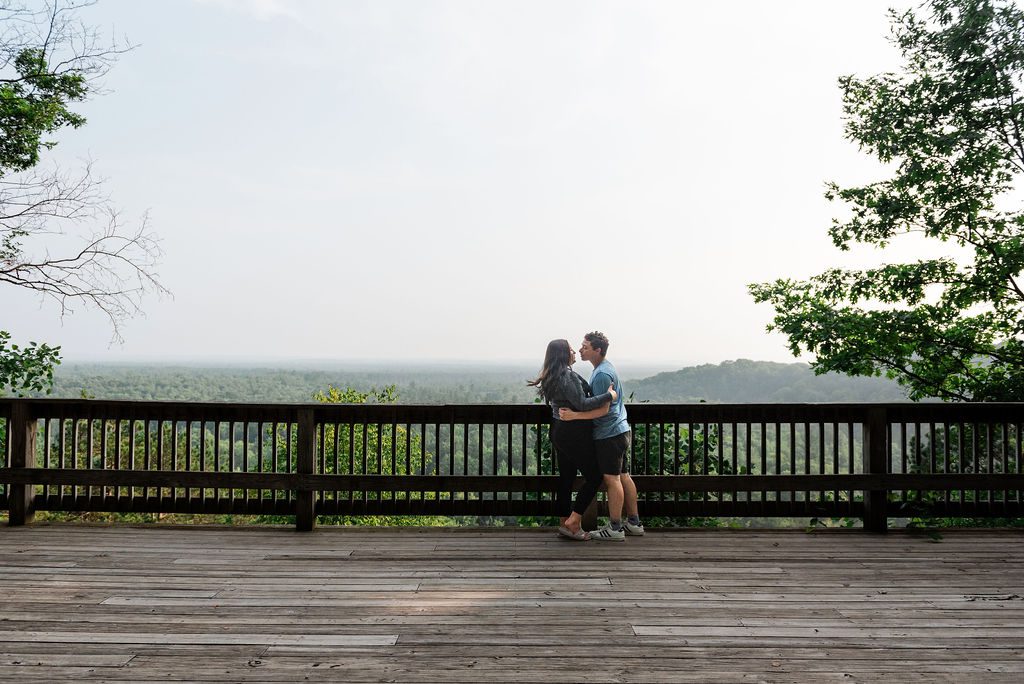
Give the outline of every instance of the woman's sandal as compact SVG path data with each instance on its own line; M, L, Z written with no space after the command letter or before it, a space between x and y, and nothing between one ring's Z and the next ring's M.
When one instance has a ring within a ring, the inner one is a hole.
M558 534L564 537L577 541L587 541L591 538L589 533L581 528L575 533L565 526L560 526L558 529Z

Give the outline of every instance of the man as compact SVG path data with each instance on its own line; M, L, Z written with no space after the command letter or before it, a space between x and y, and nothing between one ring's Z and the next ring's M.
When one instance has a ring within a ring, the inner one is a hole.
M609 340L602 332L594 331L585 335L580 350L580 358L595 366L589 383L595 396L608 391L613 385L618 394L617 399L611 403L607 414L593 418L596 457L606 486L609 517L609 523L591 533L593 539L605 541L623 541L626 535L639 536L645 532L638 515L637 489L629 473L628 453L631 441L631 433L623 400L624 393L614 367L606 358ZM622 520L623 509L628 517Z

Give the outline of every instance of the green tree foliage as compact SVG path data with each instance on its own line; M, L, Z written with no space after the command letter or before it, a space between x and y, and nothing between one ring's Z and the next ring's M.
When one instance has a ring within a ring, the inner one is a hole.
M1013 2L986 0L930 0L925 11L892 12L894 41L905 61L903 73L841 78L847 138L894 170L891 178L859 187L828 186L827 199L846 203L852 211L848 220L835 220L829 232L835 245L844 251L857 242L881 248L910 233L950 245L950 256L859 270L830 269L805 281L783 279L749 286L756 301L771 303L777 312L770 327L787 335L792 353L811 352L816 373L836 371L853 375L888 375L907 387L910 398L938 397L947 400L1024 400L1024 212L1004 209L1009 194L1024 173L1024 13Z
M85 123L84 117L71 111L69 105L83 100L88 92L88 84L82 73L51 71L45 47L25 47L18 52L8 66L14 68L15 73L0 83L0 122L3 132L0 142L0 172L24 171L38 163L40 149L55 146L54 142L44 140L43 136L66 126L79 127Z
M52 386L54 368L59 362L59 347L51 347L45 344L39 345L32 341L25 347L10 343L10 334L0 329L0 397L4 394L5 388L9 387L15 393L19 395L47 390Z

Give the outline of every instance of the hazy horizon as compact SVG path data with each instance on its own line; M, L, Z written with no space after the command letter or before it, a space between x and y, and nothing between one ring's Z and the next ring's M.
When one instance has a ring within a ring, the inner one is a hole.
M469 360L459 361L445 360L435 361L427 359L411 360L276 359L181 358L177 359L92 360L64 359L61 365L69 369L77 367L123 368L149 368L199 370L262 371L288 371L378 373L465 373L496 374L521 373L526 377L531 377L540 369L540 360ZM716 363L699 363L678 365L670 363L656 363L626 359L621 360L609 358L616 366L621 378L626 381L647 379L662 373L672 373L686 369L746 361L808 366L807 362L796 360L782 362L748 359L726 359ZM578 362L573 367L586 378L593 367L587 362Z
M63 359L61 365L68 368L79 366L86 367L91 366L117 368L162 368L244 370L271 370L380 372L391 371L398 373L405 371L432 372L456 371L461 372L497 373L520 372L531 378L540 368L541 360L510 359L498 360L401 360L287 359L283 358L241 359L217 358L141 359ZM638 379L664 372L670 372L698 364L688 364L679 366L669 363L634 362L628 359L619 361L611 359L624 379ZM573 367L576 371L586 376L592 367L587 363L579 362Z

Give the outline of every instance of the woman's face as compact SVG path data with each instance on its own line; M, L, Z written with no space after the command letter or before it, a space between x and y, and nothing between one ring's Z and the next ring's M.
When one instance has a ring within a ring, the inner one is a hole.
M569 353L569 365L570 367L576 363L577 359L576 353L574 349L570 346Z

